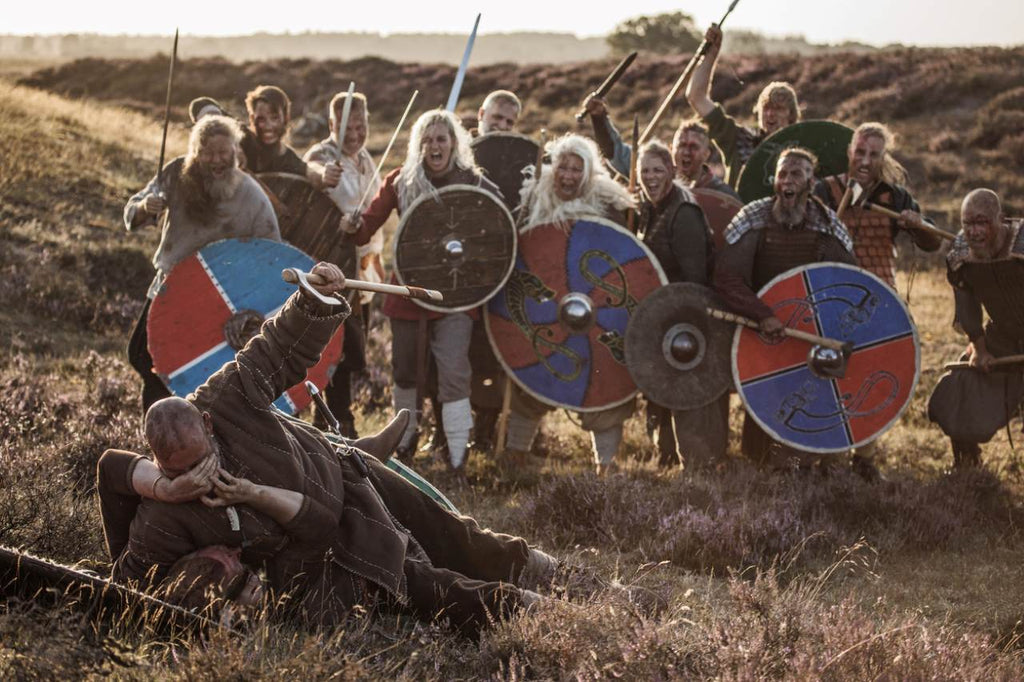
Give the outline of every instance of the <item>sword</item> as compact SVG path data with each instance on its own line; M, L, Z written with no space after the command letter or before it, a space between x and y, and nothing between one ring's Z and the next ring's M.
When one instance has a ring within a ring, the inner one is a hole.
M638 53L634 51L625 57L615 68L600 86L594 91L593 96L603 98L621 77L634 61ZM584 105L575 116L576 122L582 122L587 112Z
M403 114L389 142L384 151L376 168L376 174L378 177L380 173L392 147L404 125L404 123L418 95L418 90L415 90L411 97ZM358 218L360 214L373 186L371 182L366 189L356 209L352 214L352 218Z
M396 295L411 298L433 301L443 301L443 295L439 291L404 285L397 285L349 279L346 278L344 288L348 289ZM326 296L317 291L312 285L323 283L323 279L318 275L304 272L297 268L287 268L282 271L282 279L286 282L298 285L313 295L322 302L329 305L340 305L340 301L333 297Z
M338 129L338 145L340 151L346 134L348 120L349 120L354 93L355 83L350 81L345 102L343 106L341 120Z
M454 82L445 109L450 112L454 112L457 104L472 51L481 15L478 13L473 28L466 45L465 51Z
M157 177L157 186L162 188L162 173L164 165L165 154L169 123L172 91L173 78L177 52L179 32L177 28L176 29L170 62L165 105L165 112L160 153Z
M337 436L347 443L340 430L340 424L327 405L320 391L313 382L307 380L304 385L308 393L324 416L327 423L331 431ZM356 448L347 448L344 452L344 456L350 457L356 470L363 478L367 478L369 474L369 469L367 464L361 453Z
M669 105L683 86L688 83L698 62L706 53L709 48L706 38L701 43L683 72L673 86L669 93L663 101L652 120L644 130L639 142L643 144L649 137L660 121ZM740 0L733 0L722 19L718 24L720 28Z

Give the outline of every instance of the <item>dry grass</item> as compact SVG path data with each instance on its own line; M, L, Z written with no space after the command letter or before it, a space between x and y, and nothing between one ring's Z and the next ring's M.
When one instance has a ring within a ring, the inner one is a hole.
M1019 461L1002 433L985 450L988 472L945 477L950 458L944 438L924 417L925 400L938 375L927 368L905 419L883 438L879 455L890 482L870 487L839 466L826 475L768 474L733 456L724 471L699 475L657 472L652 465L627 461L625 474L604 480L593 477L583 434L562 414L548 418L545 460L514 475L501 475L493 461L477 456L470 461L470 485L458 486L441 465L424 457L417 464L465 510L496 529L517 532L569 561L588 564L613 585L590 596L570 592L528 614L497 625L478 642L463 641L444 628L386 614L355 614L339 632L308 634L254 613L238 635L219 632L169 639L122 622L102 622L44 601L0 603L0 675L7 679L106 677L125 679L241 679L275 677L363 679L836 679L1022 679L1024 673L1019 644L1024 551ZM142 450L134 378L120 350L151 273L147 263L156 235L125 236L119 223L123 200L152 174L159 142L157 125L133 113L0 84L0 220L0 489L0 541L65 561L85 560L106 567L91 471L107 446ZM925 267L912 286L911 306L921 332L923 365L929 369L955 357L963 344L949 327L951 296L940 271ZM615 585L642 587L665 598L667 609L654 615L636 607ZM627 458L650 448L638 419L627 425ZM370 406L386 401L386 376L379 372L365 385ZM380 423L385 413L369 409L360 417L365 431ZM386 356L387 335L381 330L374 338L376 357Z

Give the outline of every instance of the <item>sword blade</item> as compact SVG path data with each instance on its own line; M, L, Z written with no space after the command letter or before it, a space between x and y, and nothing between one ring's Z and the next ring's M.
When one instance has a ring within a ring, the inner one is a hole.
M352 101L354 95L355 83L350 81L345 102L343 106L342 114L338 130L338 143L339 149L342 147L346 133L348 123L350 116Z
M157 176L158 180L157 185L162 186L162 174L164 163L169 123L172 92L173 80L178 45L179 31L176 27L170 62L165 104L165 110L160 153Z
M616 67L595 91L594 96L603 98L621 77L633 62L637 56L638 52L632 52L620 61ZM582 122L586 114L586 108L582 107L577 113L575 117L578 122Z
M394 143L400 133L418 95L418 90L415 90L411 97L403 114L384 151L376 168L376 174L379 175ZM367 188L362 197L353 215L355 217L359 216L373 186L372 182Z
M478 13L471 33L467 42L463 57L454 82L445 109L453 113L457 104L472 51L481 15Z

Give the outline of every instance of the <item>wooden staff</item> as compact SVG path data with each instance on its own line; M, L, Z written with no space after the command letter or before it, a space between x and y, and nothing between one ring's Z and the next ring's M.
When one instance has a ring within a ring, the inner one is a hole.
M854 191L855 181L849 180L836 212L837 218L841 220L844 213L851 201Z
M1018 354L996 358L990 364L991 368L1014 365L1024 363L1024 354ZM944 364L944 369L948 370L959 369L974 369L981 371L980 367L973 366L968 362L952 362Z
M344 288L348 289L396 295L411 298L434 301L443 301L443 296L440 291L411 286L380 283L349 279L346 278ZM282 271L282 279L286 282L293 284L301 284L300 270L293 268L287 268ZM326 281L319 275L311 273L302 273L311 284L322 284Z
M864 209L882 214L894 219L898 220L902 219L902 215L895 211L868 201L864 201L859 205ZM923 222L920 226L913 226L913 229L918 229L946 240L954 240L957 236Z
M628 189L630 196L635 196L637 179L639 150L638 143L638 128L639 130L638 116L634 115L633 132L629 174ZM637 229L635 223L636 211L631 208L627 208L627 228L631 233L636 234Z
M600 98L605 97L610 90L626 71L636 58L638 53L634 51L621 60L620 62L600 86L592 93L593 97ZM576 122L582 122L587 113L587 109L584 105L575 116Z
M784 335L805 341L809 343L826 347L839 351L845 351L848 347L847 343L838 340L820 336L784 326L781 331ZM756 330L760 330L760 324L754 320L729 312L712 308L706 308L707 312L712 318L741 325Z
M688 83L697 64L706 53L709 48L706 38L701 43L685 69L673 86L669 93L663 101L652 120L645 129L639 141L640 144L645 143L660 121L668 107L681 88ZM722 19L717 25L720 27L738 3L739 0L733 0Z

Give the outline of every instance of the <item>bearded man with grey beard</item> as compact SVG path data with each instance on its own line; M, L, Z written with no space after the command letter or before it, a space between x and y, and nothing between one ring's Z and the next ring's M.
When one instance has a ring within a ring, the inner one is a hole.
M276 217L269 200L257 182L238 168L238 146L243 134L235 120L224 116L205 116L192 128L186 155L174 159L139 192L129 199L122 218L129 232L160 222L161 240L153 258L156 274L147 294L147 299L128 345L128 360L143 379L143 413L153 402L171 394L153 371L146 330L150 303L160 289L166 276L177 263L212 242L232 238L264 238L280 241L281 237Z
M781 336L784 325L755 293L776 276L794 267L819 262L834 262L855 265L852 238L832 210L811 194L817 160L813 153L800 147L783 150L777 162L774 184L774 195L747 204L732 220L725 232L726 245L716 258L713 279L714 287L730 310L759 322L761 332L769 336ZM749 415L744 422L742 448L744 455L756 461L766 461L780 456L784 462L795 456L803 461L803 454L773 442Z

